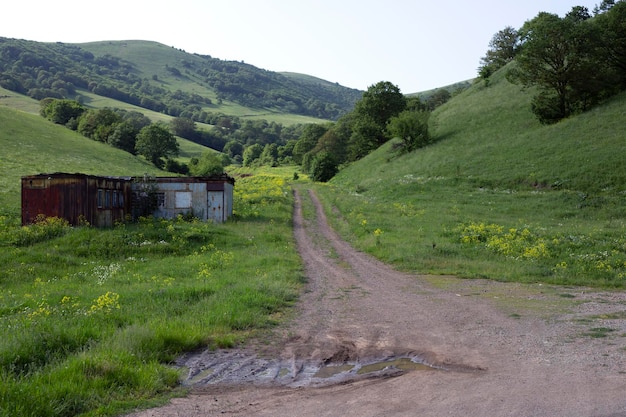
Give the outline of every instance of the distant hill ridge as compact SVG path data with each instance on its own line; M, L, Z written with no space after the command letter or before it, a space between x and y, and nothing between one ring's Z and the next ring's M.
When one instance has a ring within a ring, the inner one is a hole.
M211 113L228 114L232 103L258 111L264 109L270 111L309 116L321 119L335 120L352 109L363 92L302 74L270 72L242 62L225 61L205 55L193 54L155 42L135 40L129 41L105 41L80 44L46 43L0 37L0 87L38 99L47 97L66 98L80 98L80 90L87 90L92 93L176 117L188 117L196 121L206 123Z

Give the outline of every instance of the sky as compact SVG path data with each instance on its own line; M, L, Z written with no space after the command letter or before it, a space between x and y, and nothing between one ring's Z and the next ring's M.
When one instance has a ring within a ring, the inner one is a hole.
M551 12L563 16L575 6L585 6L591 11L601 0L282 0L111 0L100 2L77 0L19 0L2 6L1 37L47 42L77 43L114 40L143 40L154 41L189 52L226 60L242 61L266 70L304 73L348 87L364 90L380 81L389 81L406 94L434 89L476 77L480 63L494 34L508 26L517 29L540 12Z

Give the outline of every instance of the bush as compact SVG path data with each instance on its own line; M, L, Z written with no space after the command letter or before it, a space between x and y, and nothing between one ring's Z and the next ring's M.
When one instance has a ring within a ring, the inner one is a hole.
M312 162L311 169L311 179L318 182L326 182L330 180L338 171L338 165L333 156L329 153L325 152L321 152L314 157Z

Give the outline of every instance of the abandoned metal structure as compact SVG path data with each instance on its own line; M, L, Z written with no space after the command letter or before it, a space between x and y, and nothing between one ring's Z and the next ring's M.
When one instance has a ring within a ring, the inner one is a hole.
M233 207L233 197L234 179L226 175L216 177L156 177L157 207L153 214L155 217L166 218L173 218L179 215L192 215L201 220L222 223L232 215Z
M227 175L212 177L159 177L151 179L148 187L146 187L146 178L97 176L84 174L53 173L28 176L22 177L22 225L34 223L39 216L63 218L73 225L88 224L98 227L109 227L143 214L137 206L142 197L148 197L151 203L147 214L162 218L174 218L180 214L193 216L202 220L220 223L232 216L234 179Z

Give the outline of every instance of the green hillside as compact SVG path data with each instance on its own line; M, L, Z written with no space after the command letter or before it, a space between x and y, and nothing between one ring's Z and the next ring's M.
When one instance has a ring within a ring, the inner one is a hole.
M494 76L489 87L479 82L435 111L429 124L436 142L434 145L386 163L390 156L389 149L383 149L371 157L381 162L374 164L367 161L354 164L340 174L336 181L369 187L373 182L383 189L389 185L379 180L390 178L383 173L393 172L397 178L407 175L418 177L439 177L488 187L515 188L527 185L536 185L542 188L559 188L587 192L593 192L610 189L617 191L626 184L626 171L623 164L623 157L626 144L623 126L626 105L625 94L618 96L606 104L591 111L550 126L541 125L530 111L531 94L504 80L504 71Z
M301 263L291 237L292 200L288 185L282 176L268 175L237 179L234 221L217 224L180 217L173 220L142 218L136 223L121 224L111 228L71 227L55 217L23 228L20 224L20 177L28 174L60 171L107 175L165 174L138 158L29 113L0 104L0 314L0 416L43 417L125 415L137 409L162 404L173 396L187 393L180 385L181 371L171 366L175 359L186 352L209 348L231 348L283 321L300 292L303 281ZM189 142L183 148L184 153L195 152Z
M359 247L401 268L418 272L511 280L622 286L626 275L626 170L623 160L626 150L626 132L623 128L626 112L626 94L621 94L593 110L549 126L541 125L530 112L531 93L509 83L501 72L493 76L488 88L480 81L435 111L429 122L436 143L404 156L394 155L391 143L344 169L331 182L332 187L320 187L329 207L334 206L344 215L336 220L335 226Z
M243 117L262 116L270 120L281 115L296 115L315 120L335 119L350 111L363 92L309 77L304 80L261 69L239 61L225 61L205 55L192 54L155 42L134 40L124 41L107 41L79 44L45 43L0 37L0 87L38 99L47 97L81 99L84 91L176 117L189 117L195 121L208 123L220 115Z
M33 115L7 107L0 106L0 180L0 215L19 216L20 206L20 176L51 172L78 172L99 175L140 175L144 173L165 175L163 171L157 171L155 167L142 159L108 145L88 139L62 126L56 125L37 115Z

